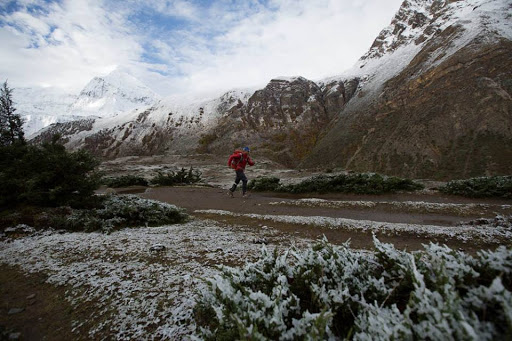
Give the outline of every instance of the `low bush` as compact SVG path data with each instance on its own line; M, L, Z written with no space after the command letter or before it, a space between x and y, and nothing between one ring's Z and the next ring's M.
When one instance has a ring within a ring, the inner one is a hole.
M260 191L279 191L280 186L280 179L276 177L261 177L254 179L249 182L248 187L249 190Z
M149 182L144 178L139 176L129 175L124 175L126 176L117 177L103 178L102 181L103 184L109 187L116 188L122 187L137 186L148 186Z
M166 186L170 186L186 184L191 184L196 183L201 181L202 172L195 170L191 167L188 171L184 168L181 168L181 170L176 172L172 171L165 173L160 172L154 177L149 181L155 185Z
M351 250L347 244L340 247L331 245L325 240L303 251L292 249L283 254L269 253L264 248L260 259L240 269L225 267L222 274L208 280L208 289L202 292L194 309L197 337L208 340L278 340L301 340L342 339L367 340L381 339L408 340L478 339L485 340L511 339L512 335L512 250L502 246L495 251L480 251L475 257L432 243L424 251L411 253L394 249L392 245L374 240L376 252L372 253Z
M456 180L448 182L447 184L439 188L440 191L447 194L459 195L469 197L491 197L512 198L512 176L494 176L490 177L480 177L463 180Z
M424 186L409 179L405 179L394 177L387 177L377 174L372 174L364 173L362 174L344 174L332 176L324 175L318 175L302 181L296 184L284 185L280 184L279 178L266 178L264 177L253 180L249 183L249 189L255 190L294 193L333 193L337 192L342 193L371 194L376 194L391 193L399 191L414 191L425 188Z
M180 223L187 221L188 217L183 210L173 205L151 200L141 198L131 195L123 195L119 196L109 196L104 199L102 207L100 208L88 210L75 210L69 215L63 217L58 221L54 221L54 228L60 228L75 231L95 231L110 232L116 229L127 227L152 226L157 226Z
M19 207L15 210L7 210L0 213L0 229L20 225L28 225L39 230L53 228L74 231L95 231L110 232L114 230L127 227L154 226L181 223L188 219L188 215L181 209L173 205L141 198L131 195L98 197L98 207L88 209L74 209L67 207L48 208L29 206Z

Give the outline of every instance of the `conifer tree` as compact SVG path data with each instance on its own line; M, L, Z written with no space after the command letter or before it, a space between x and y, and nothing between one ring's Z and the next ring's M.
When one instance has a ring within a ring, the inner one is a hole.
M0 145L4 146L19 143L25 144L24 133L22 127L23 121L20 115L16 114L12 99L12 90L8 86L7 81L5 81L0 89Z

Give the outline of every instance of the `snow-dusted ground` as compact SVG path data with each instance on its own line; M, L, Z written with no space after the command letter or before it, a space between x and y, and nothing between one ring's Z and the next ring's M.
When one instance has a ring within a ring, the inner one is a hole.
M86 302L96 305L89 319L95 327L88 334L91 339L115 339L120 340L149 339L181 339L195 328L191 316L196 293L205 287L204 279L218 273L218 264L238 265L252 259L260 253L262 239L272 240L267 249L272 250L278 243L282 248L291 245L304 246L307 241L290 236L282 237L271 228L264 226L259 230L246 230L241 226L224 226L212 221L196 220L185 224L159 227L126 229L108 235L99 233L69 233L47 232L31 235L18 239L6 239L0 242L0 262L19 267L27 273L41 272L47 274L49 284L68 286L67 297L75 308ZM152 246L165 246L164 251L152 251ZM85 322L76 321L75 331Z
M312 226L320 228L353 230L358 231L368 231L386 233L405 233L414 234L420 236L439 236L453 238L466 242L473 240L480 240L486 242L498 242L512 239L512 230L507 227L461 225L447 227L443 226L380 222L367 220L358 220L342 218L336 218L320 216L302 216L278 215L243 214L221 210L197 210L196 213L231 216L283 223L287 223Z
M380 208L394 211L407 212L434 213L446 213L455 214L463 216L483 212L512 213L512 205L501 204L465 203L437 203L421 201L386 201L354 200L329 200L314 198L306 198L302 199L271 202L270 205L281 205L303 207L320 207L337 209L346 208Z

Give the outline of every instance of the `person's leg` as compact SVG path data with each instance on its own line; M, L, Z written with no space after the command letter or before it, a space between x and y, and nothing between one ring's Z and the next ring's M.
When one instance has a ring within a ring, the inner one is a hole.
M238 170L236 172L236 176L235 181L230 190L231 194L232 193L236 190L237 186L240 182L245 176L243 172L244 171Z
M247 186L248 180L244 173L245 172L241 172L240 178L242 182L242 193L244 196L247 190Z

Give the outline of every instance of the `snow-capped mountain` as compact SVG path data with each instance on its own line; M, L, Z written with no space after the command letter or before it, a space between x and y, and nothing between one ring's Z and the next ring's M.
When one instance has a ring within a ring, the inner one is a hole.
M94 77L83 89L74 103L72 103L69 109L70 114L78 116L89 116L110 117L139 108L147 107L156 103L160 100L160 97L150 89L135 78L122 70L117 69L103 77Z
M357 95L344 109L323 138L303 161L302 167L317 165L324 155L337 155L326 164L349 169L371 171L413 177L425 177L445 179L496 174L512 174L512 142L512 89L510 81L512 77L512 2L505 0L412 0L404 2L389 26L381 32L368 53L364 55L354 68L333 79L360 78Z
M53 88L13 88L13 98L17 111L23 118L25 122L23 127L26 135L29 137L41 129L53 123L71 121L79 118L68 114L68 107L76 100L76 96Z
M81 120L54 125L42 130L35 141L45 141L49 139L56 133L62 134L68 148L84 148L104 157L112 157L130 155L149 155L170 152L180 153L185 152L190 152L196 149L199 139L209 131L215 128L223 114L230 109L247 101L251 93L245 90L231 90L219 97L209 98L185 98L176 96L165 98L153 106L125 112L121 115Z
M234 91L209 100L195 100L180 98L167 98L148 107L126 111L115 117L107 115L100 119L56 125L44 132L39 139L49 139L54 132L64 132L70 148L83 147L105 157L167 153L225 152L235 146L251 145L254 150L289 166L314 167L335 167L411 177L450 178L512 173L512 114L512 61L512 5L509 0L405 0L388 27L382 30L369 50L353 68L340 75L315 82L301 77L278 78L271 80L265 88L255 91ZM106 102L112 91L105 91L104 82L98 80L84 91L79 108L109 107Z
M37 132L51 124L68 122L91 117L111 117L137 109L141 109L158 103L161 97L132 76L122 70L116 69L107 75L93 78L78 95L67 93L61 90L50 88L24 88L14 89L13 97L17 107L18 112L24 119L24 130L27 136L31 137Z

